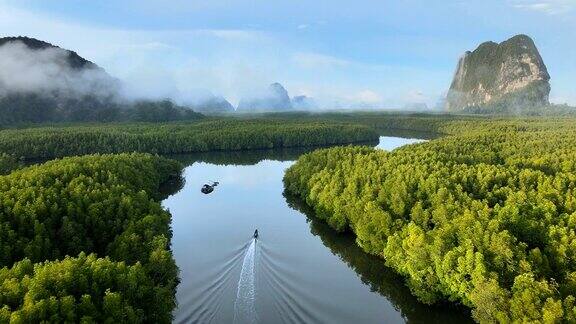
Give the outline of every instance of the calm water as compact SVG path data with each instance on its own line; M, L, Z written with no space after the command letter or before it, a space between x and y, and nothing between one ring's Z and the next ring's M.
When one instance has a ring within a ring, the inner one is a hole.
M202 154L179 157L189 165L184 172L185 184L179 192L165 200L163 204L173 214L173 252L180 271L181 282L177 292L178 307L173 314L177 323L387 323L413 322L462 323L470 320L462 309L447 307L429 307L419 303L412 297L400 278L383 265L382 261L361 251L350 234L337 234L311 214L298 200L283 195L283 173L304 150L292 150ZM378 147L389 150L418 140L382 136ZM200 187L209 180L221 182L212 194L205 195L200 192ZM260 234L258 241L251 239L256 227Z

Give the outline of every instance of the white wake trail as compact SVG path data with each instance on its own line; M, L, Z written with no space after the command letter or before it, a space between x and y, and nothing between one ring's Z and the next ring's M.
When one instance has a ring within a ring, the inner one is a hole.
M242 266L238 287L237 296L234 307L234 323L242 324L249 323L256 323L257 319L255 305L255 263L256 239L253 239L245 254Z

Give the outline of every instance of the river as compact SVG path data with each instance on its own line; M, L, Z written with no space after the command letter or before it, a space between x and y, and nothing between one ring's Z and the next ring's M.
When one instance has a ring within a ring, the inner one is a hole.
M351 234L337 234L320 221L296 199L284 196L282 179L285 171L305 149L207 153L177 157L187 165L183 174L185 181L180 191L164 200L163 204L173 215L172 226L173 232L172 247L175 259L180 270L180 282L177 292L178 307L174 312L174 322L179 323L367 323L465 323L471 321L466 309L449 305L429 306L419 303L410 293L403 280L384 265L383 261L362 251L357 247ZM381 137L377 148L389 150L422 140L396 137ZM221 182L208 196L200 192L201 185L211 181ZM255 242L252 237L256 228L260 237Z

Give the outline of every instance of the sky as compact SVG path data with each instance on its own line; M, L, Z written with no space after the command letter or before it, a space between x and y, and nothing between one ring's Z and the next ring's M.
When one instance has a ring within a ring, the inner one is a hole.
M472 50L485 41L501 42L517 34L527 34L535 40L551 75L551 102L576 104L576 0L487 0L483 1L445 0L405 0L401 1L367 0L346 1L342 0L105 0L92 1L74 0L0 0L0 36L25 36L34 37L76 52L99 65L124 82L132 95L157 98L169 97L179 101L189 100L206 91L223 96L235 105L247 93L263 88L273 82L281 82L292 96L305 95L312 97L322 106L328 108L373 107L400 109L416 103L425 103L432 109L447 92L459 57L467 50Z

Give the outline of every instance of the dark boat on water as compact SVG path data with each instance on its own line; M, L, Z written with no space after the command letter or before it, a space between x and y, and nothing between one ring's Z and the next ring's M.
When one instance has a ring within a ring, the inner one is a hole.
M208 194L214 191L214 188L220 183L218 182L213 182L212 185L206 184L205 183L201 189L201 192L205 194Z

